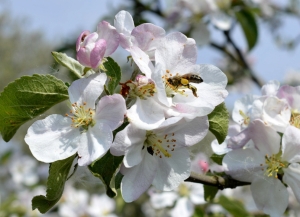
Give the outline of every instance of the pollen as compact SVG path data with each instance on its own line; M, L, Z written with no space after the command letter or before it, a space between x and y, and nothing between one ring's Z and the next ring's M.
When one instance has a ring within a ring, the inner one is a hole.
M277 178L279 176L277 175L282 173L282 169L287 167L288 166L288 162L283 162L281 159L281 153L277 153L279 154L274 154L271 156L266 155L265 158L265 162L267 166L265 173L266 176L271 177Z
M176 139L171 138L175 136L175 133L168 134L162 135L158 135L156 134L152 131L147 131L146 136L145 145L152 148L154 154L159 157L162 158L162 157L166 157L168 158L172 156L170 152L174 151L175 149L173 148L177 145L173 143L176 142ZM170 137L170 139L165 139L168 137ZM172 143L172 144L170 143L171 141Z
M296 110L292 111L292 112L290 120L290 124L298 128L300 128L300 113Z
M72 106L72 109L69 116L69 114L66 114L67 117L71 118L72 122L71 127L77 128L81 127L86 130L87 130L89 126L93 126L95 125L94 116L95 112L94 109L88 108L86 108L86 102L84 102L83 105L79 105L76 103L74 103L70 106Z

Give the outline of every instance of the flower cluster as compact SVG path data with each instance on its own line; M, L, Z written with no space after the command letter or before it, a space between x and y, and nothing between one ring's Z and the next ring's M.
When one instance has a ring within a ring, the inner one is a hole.
M189 177L191 168L191 161L187 147L194 145L201 141L208 132L208 120L207 115L213 111L216 106L223 102L227 94L226 87L227 79L224 73L216 67L211 65L196 65L197 51L195 40L177 32L166 34L164 29L149 23L143 24L135 27L131 15L125 11L121 11L115 17L114 26L104 21L100 22L97 32L84 31L79 37L76 45L77 59L82 65L95 71L95 73L86 78L82 78L73 82L68 90L71 104L71 111L64 116L58 115L51 115L44 119L36 121L28 130L25 140L34 156L41 161L49 163L64 159L78 153L78 166L85 166L102 157L109 150L115 156L125 156L120 171L124 176L121 183L122 196L127 203L135 200L152 185L159 190L168 191L173 190ZM140 71L134 78L121 84L121 94L106 95L104 91L108 76L104 72L99 73L104 67L105 58L113 53L119 45L127 50ZM115 139L112 132L118 128L124 121L124 117L129 123L124 129L116 133Z
M292 189L298 201L300 202L300 188L299 184L300 170L299 166L300 160L300 138L299 121L300 115L299 111L300 87L283 86L279 87L279 83L275 81L271 81L262 87L262 96L249 95L236 102L233 109L232 118L238 125L231 126L231 131L224 145L218 148L214 143L213 148L220 154L228 152L223 159L223 165L227 174L237 180L251 183L251 190L253 198L258 208L273 216L282 216L288 205L288 193L287 186Z

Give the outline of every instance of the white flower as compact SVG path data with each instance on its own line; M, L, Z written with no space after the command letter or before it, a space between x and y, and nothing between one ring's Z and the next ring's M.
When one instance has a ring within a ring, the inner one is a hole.
M155 67L152 63L147 55L140 49L136 47L131 49L131 53L134 60L146 77L151 78L155 83L159 102L166 107L165 112L166 117L177 116L184 117L190 119L197 117L206 115L213 111L216 106L223 102L228 93L225 89L227 83L227 79L224 73L216 67L211 65L196 65L197 53L197 49L194 40L185 36L182 33L177 32L167 35L161 42L161 46L155 51Z
M208 130L208 122L207 117L202 117L196 118L192 121L188 122L183 119L177 117L173 117L166 120L157 128L150 131L139 129L130 123L124 130L117 133L113 144L111 148L111 153L117 156L124 155L123 166L121 170L124 176L121 183L122 196L127 203L135 200L144 192L149 188L151 184L159 190L169 191L175 188L190 175L190 169L191 163L187 147L195 144L204 138Z
M252 136L251 136L256 148L237 149L226 154L223 160L223 165L227 174L240 181L251 182L251 189L254 200L258 208L263 210L264 212L273 216L281 216L284 212L288 204L288 192L285 186L278 178L278 176L282 177L282 181L286 184L291 187L296 196L298 201L300 201L300 169L299 163L300 161L300 130L292 126L288 126L282 138L281 152L280 149L280 135L270 127L265 125L262 121L254 120L255 128L252 128Z
M79 157L78 162L79 166L87 165L104 155L110 147L113 138L112 131L118 127L123 121L124 115L126 110L125 106L125 102L122 96L117 94L102 97L95 107L95 103L102 92L106 79L106 74L96 74L89 77L74 81L68 90L70 99L72 106L71 114L64 117L60 115L51 115L44 119L36 121L28 130L25 140L34 156L39 160L48 163L68 158L77 152Z
M104 195L92 195L91 198L90 204L87 209L87 211L91 217L117 217L116 215L112 213L115 209L115 201L107 196L108 195L102 194Z

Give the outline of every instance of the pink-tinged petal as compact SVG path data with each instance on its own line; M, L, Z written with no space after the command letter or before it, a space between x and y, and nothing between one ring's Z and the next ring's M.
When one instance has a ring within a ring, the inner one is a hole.
M104 56L108 56L110 55L116 50L119 45L119 43L120 39L119 34L115 27L111 25L107 22L105 21L103 21L99 23L97 27L97 32L98 34L100 39L104 39L106 42L106 50Z
M299 109L300 99L300 88L299 86L295 87L289 86L282 86L279 90L277 95L279 98L283 98L287 100L292 109Z
M76 44L76 51L78 52L80 48L81 43L84 41L85 37L87 37L90 33L90 32L86 30L87 31L83 31L77 39Z
M289 165L288 168L282 170L284 170L283 182L289 186L293 191L294 194L298 201L299 203L300 201L300 167L299 163L293 163Z
M148 55L138 47L134 46L132 48L131 46L130 52L134 61L138 66L142 73L144 73L146 77L151 78L151 75L154 70L154 67Z
M116 134L114 141L110 150L111 154L118 156L125 155L129 148L135 146L139 146L144 143L146 136L146 131L138 128L131 124L130 124L124 128L125 129L121 131Z
M233 136L229 139L227 144L228 148L234 149L238 149L244 147L251 139L251 128L248 127L239 133Z
M114 19L114 25L119 33L123 33L126 36L130 36L131 33L134 28L134 24L133 19L130 13L126 11L123 10L116 14L116 15Z
M142 129L149 130L156 128L165 120L164 111L162 107L153 99L149 98L145 100L138 98L137 98L135 104L131 106L131 107L127 112L126 116L127 115L129 122Z
M281 181L275 178L257 178L252 182L251 186L251 190L253 198L258 209L262 210L263 212L272 216L273 217L281 217L286 209L288 205L288 192L286 188L281 182Z
M42 120L39 120L33 123L29 128L27 133L25 137L25 141L28 145L34 157L40 161L47 163L49 163L68 158L77 152L78 148L78 143L80 135L80 131L76 128L71 127L72 122L70 118L64 117L63 116L54 114L49 116Z
M80 48L77 53L76 56L77 59L79 63L83 65L83 66L90 67L91 67L90 58L90 50L89 50L85 48Z
M189 217L193 215L194 211L194 204L186 197L181 197L183 198L179 198L175 206L170 212L170 216L173 217Z
M260 120L254 120L249 126L250 132L248 132L251 136L256 148L259 149L262 154L271 156L272 154L276 154L279 152L280 148L280 140L281 140L280 136L274 129L269 126L267 126Z
M159 190L168 191L172 190L179 186L182 182L190 176L190 172L191 164L189 153L187 149L185 148L179 148L171 152L171 157L161 157L163 158L154 157L150 155L151 157L155 158L159 166L152 184Z
M297 128L293 126L288 126L285 131L282 138L282 159L289 162L290 163L299 163L300 161L300 130Z
M140 164L129 169L125 170L125 173L121 183L121 190L123 198L125 202L131 202L139 198L141 194L145 192L150 186L153 180L156 173L157 169L159 166L157 160L156 162L156 158L149 154L148 154L146 150L143 151L144 155L144 159Z
M131 34L133 36L132 40L133 42L133 46L137 46L138 47L149 55L150 59L154 59L154 52L159 45L161 37L162 39L165 35L165 30L162 28L158 26L154 25L150 23L146 23L138 26L134 28Z
M266 166L264 166L265 162L265 157L261 152L257 150L252 148L247 148L249 149L237 149L232 151L228 153L224 156L222 164L224 168L226 174L230 175L233 178L240 181L248 182L252 182L255 177L259 176L263 177L264 176L263 171Z
M106 125L108 125L111 130L114 130L122 124L124 119L124 116L126 112L126 107L124 98L119 94L112 94L114 95L105 96L101 98L97 105L95 117L96 122L100 121Z
M79 144L80 144L78 150L78 157L79 155L78 164L80 166L85 166L90 164L97 159L103 156L109 149L112 143L113 139L113 137L111 129L101 123L99 124L96 123L96 125L92 127L88 127L90 128L85 132L81 133Z
M273 96L275 96L276 95L278 90L280 86L280 83L278 81L272 80L270 81L262 87L261 92L262 95Z
M208 131L209 123L208 125L208 120L206 116L202 117L200 117L196 118L191 121L187 121L183 118L177 117L172 117L165 120L159 127L159 128L153 130L154 133L163 135L168 134L173 134L175 135L171 138L176 140L177 148L180 147L186 147L194 145L201 141L206 135Z
M90 57L91 68L97 69L101 63L102 60L106 51L107 45L105 40L101 39L99 39L95 44L94 48L91 50Z
M68 90L69 96L71 103L73 103L77 102L78 105L82 105L86 102L86 107L94 109L95 107L95 102L97 99L101 94L104 88L104 85L106 81L107 77L105 73L99 73L92 75L87 78L78 79L72 83Z
M160 63L165 74L168 69L168 72L174 76L178 73L181 74L187 74L187 70L196 63L197 57L197 49L195 41L187 38L186 36L179 32L175 32L167 35L161 41L161 45L157 49L155 53L155 59L156 63Z

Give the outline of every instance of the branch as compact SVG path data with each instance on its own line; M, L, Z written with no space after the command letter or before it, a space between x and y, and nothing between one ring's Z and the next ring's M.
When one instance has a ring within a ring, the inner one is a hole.
M260 88L261 87L265 84L257 77L256 77L253 71L247 62L244 56L240 50L236 45L233 40L232 40L230 35L230 31L223 31L224 34L227 40L233 47L239 58L243 65L243 66L249 74L253 82L257 84Z
M235 188L239 186L242 186L249 185L251 184L247 182L243 182L235 180L226 175L224 177L215 175L213 176L209 176L201 174L197 174L193 172L192 171L190 177L185 180L185 181L189 182L200 183L206 185L217 187L218 189L222 190L226 188Z

